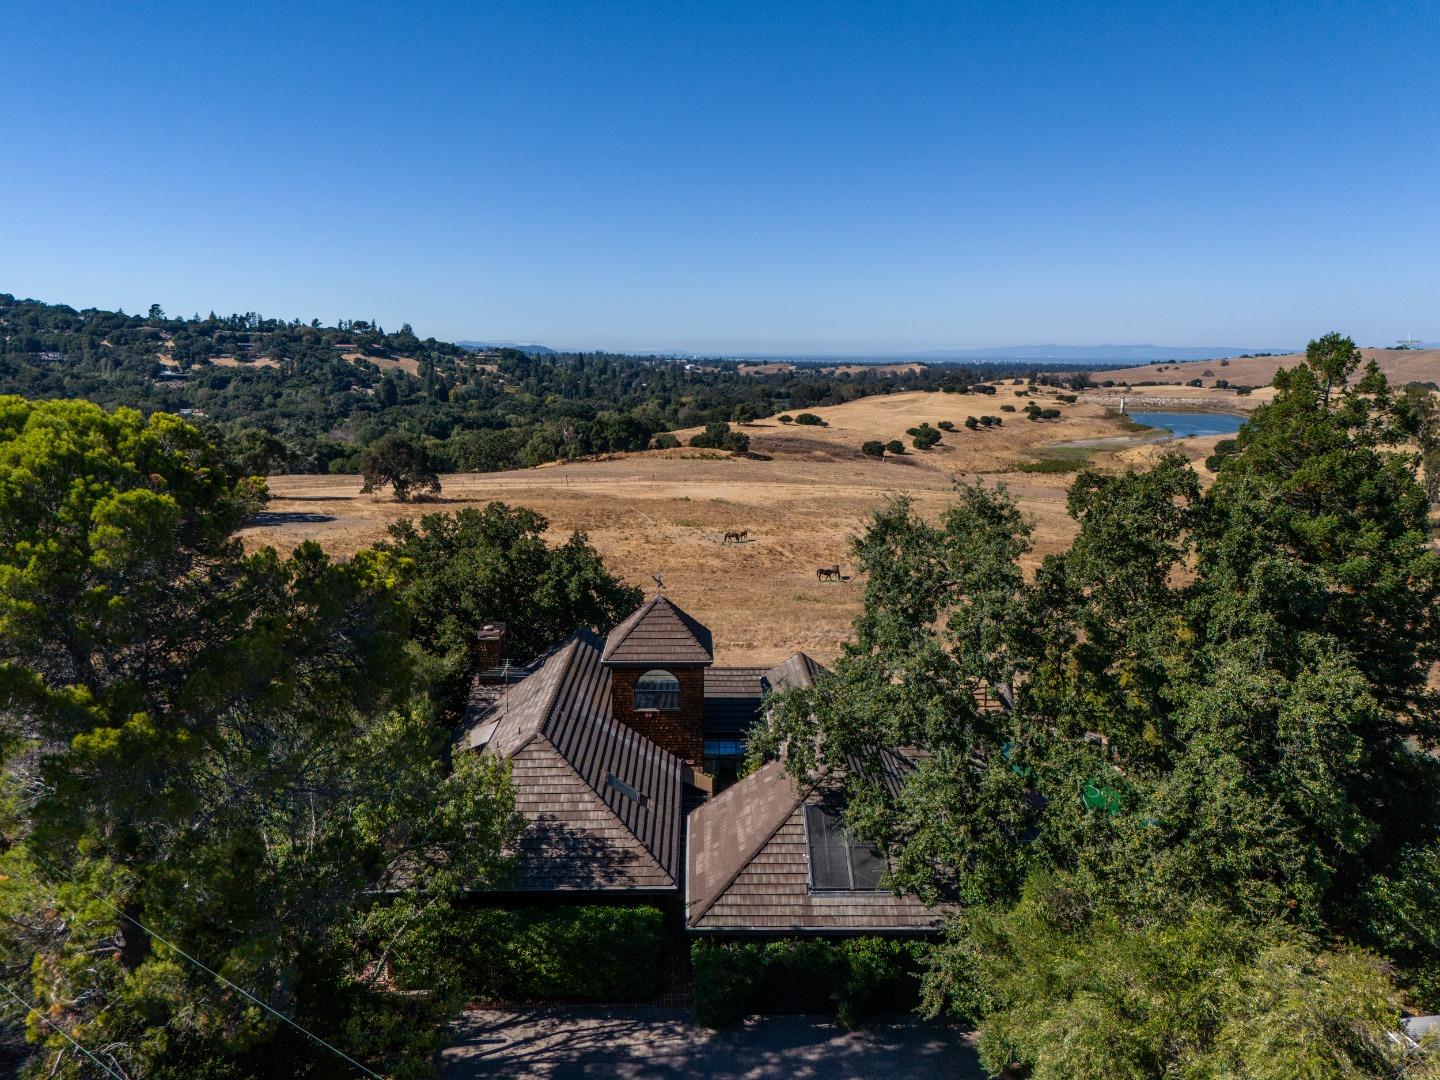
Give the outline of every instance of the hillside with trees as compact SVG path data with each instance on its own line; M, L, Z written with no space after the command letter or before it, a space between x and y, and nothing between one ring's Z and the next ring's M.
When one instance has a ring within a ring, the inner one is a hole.
M0 391L30 398L84 398L97 404L176 413L213 429L229 455L251 473L362 472L367 448L389 434L403 435L443 471L494 471L609 452L647 449L658 433L713 423L744 422L787 409L807 409L905 389L963 390L980 380L1028 372L1022 365L827 368L803 364L746 372L741 363L590 353L529 354L510 348L477 353L455 344L417 337L407 324L392 332L370 320L343 320L332 326L244 314L170 317L156 304L144 315L75 308L0 294Z

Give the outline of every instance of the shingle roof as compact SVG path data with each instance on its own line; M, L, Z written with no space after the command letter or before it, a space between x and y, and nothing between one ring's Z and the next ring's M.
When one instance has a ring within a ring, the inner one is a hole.
M531 842L521 841L520 887L549 888L676 886L680 877L683 762L611 717L610 673L601 662L602 639L582 629L536 661L534 673L499 697L497 701L468 715L462 742L515 761L525 750L524 767L517 765L514 774L518 809L532 820ZM533 835L542 830L553 834L537 849ZM535 747L552 749L559 767ZM567 773L584 783L578 786L561 774ZM645 869L658 867L659 877Z
M762 682L765 692L813 686L821 674L826 673L827 669L803 652L797 652L778 665L765 672L762 677Z
M704 727L707 734L738 734L744 732L757 719L764 692L761 681L766 669L756 667L738 668L724 668L710 667L705 670L703 711Z
M881 892L827 893L811 891L807 856L803 806L821 798L818 790L801 791L779 762L771 762L694 811L689 817L686 886L686 923L689 928L703 931L836 932L929 930L938 925L942 909L928 907L913 897ZM898 758L886 764L886 774L905 767Z
M650 600L609 633L604 645L603 661L612 664L709 664L713 662L712 638L709 630L666 598L662 596Z

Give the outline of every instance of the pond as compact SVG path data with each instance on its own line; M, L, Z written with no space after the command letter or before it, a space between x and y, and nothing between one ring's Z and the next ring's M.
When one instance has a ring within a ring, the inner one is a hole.
M1246 421L1246 417L1234 414L1199 412L1148 412L1136 411L1127 414L1136 422L1170 431L1173 437L1228 435L1237 432Z

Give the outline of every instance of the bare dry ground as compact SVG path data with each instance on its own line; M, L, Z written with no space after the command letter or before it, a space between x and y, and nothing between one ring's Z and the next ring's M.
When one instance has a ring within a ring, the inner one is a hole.
M860 605L860 581L819 582L815 570L838 563L851 576L847 544L871 512L895 494L908 494L925 515L937 514L950 500L954 478L1006 484L1036 522L1035 560L1066 545L1074 530L1064 508L1069 476L1015 472L1055 443L1121 436L1123 431L1104 406L1089 401L1061 406L1062 419L1037 423L998 407L1030 401L1005 384L995 396L915 392L870 398L814 411L829 422L828 428L783 425L773 418L742 427L753 441L751 458L691 449L655 451L520 471L446 476L439 501L401 505L388 496L361 495L357 476L280 476L269 479L274 500L245 532L247 546L273 545L286 552L301 540L314 540L341 557L379 540L395 519L500 501L534 508L550 520L555 540L576 529L586 532L612 569L652 593L651 574L662 575L668 595L712 628L719 664L771 663L799 649L827 661L835 656ZM907 427L949 419L959 428L933 450L875 462L857 450L863 440L899 438L908 445ZM1140 440L1095 452L1100 465L1138 464L1151 453ZM1003 427L971 432L962 426L967 415L1003 415ZM723 534L732 529L749 531L744 543L723 543ZM1194 440L1193 457L1203 457L1213 440ZM1041 404L1054 406L1053 391L1036 395Z
M1304 359L1302 354L1289 354L1283 356L1236 358L1222 364L1221 360L1210 360L1164 363L1093 372L1096 381L1113 380L1134 383L1142 381L1181 384L1200 377L1205 387L1212 387L1216 379L1225 379L1231 383L1259 387L1268 386L1279 369L1293 367ZM1374 359L1388 378L1395 383L1440 381L1440 350L1412 350L1364 348L1360 350L1365 362Z

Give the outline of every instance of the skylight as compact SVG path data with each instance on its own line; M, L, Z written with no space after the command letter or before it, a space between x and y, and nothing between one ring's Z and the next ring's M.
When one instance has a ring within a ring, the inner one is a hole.
M885 858L877 848L852 838L834 812L820 805L806 804L805 809L806 841L809 860L811 888L818 891L879 891L881 879L886 868Z
M646 805L648 799L638 789L620 779L613 774L607 774L606 785L640 805Z

